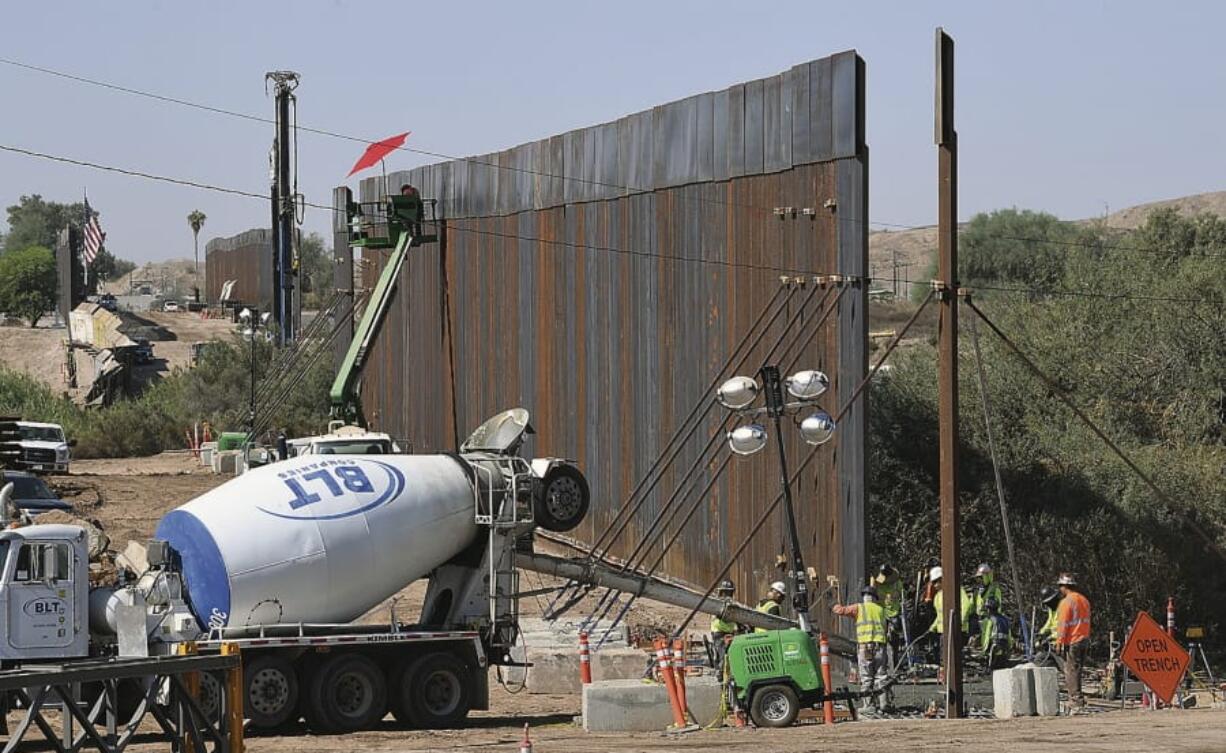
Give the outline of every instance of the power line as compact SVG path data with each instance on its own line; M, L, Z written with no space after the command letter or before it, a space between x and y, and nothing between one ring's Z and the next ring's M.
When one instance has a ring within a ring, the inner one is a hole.
M722 260L683 256L676 256L641 250L569 242L448 225L449 232L462 232L544 244L672 261L697 263L736 268L800 275L829 275L837 273L726 261ZM109 165L0 144L0 150L31 157L149 180L268 201L268 195L248 191ZM304 201L301 206L331 212L336 211L333 207Z
M0 58L0 63L26 70L123 93L190 108L264 124L276 124L274 119L169 96L73 74L6 58ZM402 145L393 149L424 156L478 165L498 170L505 170L543 177L613 189L630 193L651 192L652 188L636 187L557 174L521 167L488 162L472 157L462 157L425 149ZM314 127L295 125L298 130L317 135L369 145L381 141ZM774 213L775 208L706 199L683 199L689 200ZM841 221L862 222L853 218L835 218Z
M263 124L276 124L275 119L161 94L1 57L0 63L25 70L157 101ZM521 167L487 162L474 157L462 157L431 150L401 145L394 149L429 157L478 165L497 170L503 170L635 193L649 192L653 189L567 176ZM1160 249L1052 239L1005 236L993 236L998 239L1035 243L1046 243L1089 250L1128 250L1167 255L1167 251ZM380 141L330 130L295 124L296 129L307 133L369 145ZM833 216L834 221L907 230L926 230L934 227ZM774 213L775 208L710 199L679 197L680 201L688 201ZM1226 258L1224 254L1191 254L1198 257ZM1075 224L1071 221L1060 220L1064 224Z
M802 275L830 275L839 273L805 269L800 269L662 254L643 250L593 245L455 226L448 226L450 232L463 232L550 245L672 261L697 263L734 268ZM0 151L134 177L188 187L267 201L268 195L243 190L109 165L0 144ZM1205 305L1208 301L1199 299L1051 290L982 285L977 285L976 289L1015 293L1024 293L1036 297L1049 295L1141 301L1158 301ZM303 200L302 206L330 212L337 211L332 207ZM865 283L872 278L861 278Z
M269 201L269 196L248 191L155 174L56 155L0 144L0 150L23 155L62 163L151 180L200 189Z

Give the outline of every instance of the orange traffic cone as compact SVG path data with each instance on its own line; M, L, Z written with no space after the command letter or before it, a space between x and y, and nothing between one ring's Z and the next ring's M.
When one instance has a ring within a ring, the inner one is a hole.
M532 753L533 747L529 734L529 724L525 722L524 729L524 735L520 745L520 753Z

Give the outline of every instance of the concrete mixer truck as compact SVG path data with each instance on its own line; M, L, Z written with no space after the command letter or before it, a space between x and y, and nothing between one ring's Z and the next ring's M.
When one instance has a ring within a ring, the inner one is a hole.
M246 715L256 727L272 728L303 715L314 730L343 731L372 726L390 710L402 721L422 728L454 725L473 708L485 708L489 663L507 663L517 634L515 549L538 525L562 532L576 526L586 514L590 491L576 466L558 459L526 460L517 454L529 427L527 412L516 408L493 417L474 432L456 455L301 456L250 471L166 514L157 527L145 572L124 574L112 584L91 586L85 531L68 525L34 525L0 533L1 660L7 665L105 655L142 656L171 653L179 642L193 641L203 653L219 649L222 642L238 643L244 655ZM411 624L392 613L378 625L353 623L413 581L430 576L420 617ZM202 683L203 706L215 703L217 679L206 675Z

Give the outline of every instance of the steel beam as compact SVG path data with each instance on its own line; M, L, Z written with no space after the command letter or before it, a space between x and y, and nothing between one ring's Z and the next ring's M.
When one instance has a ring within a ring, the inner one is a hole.
M935 138L939 156L938 196L939 318L939 466L942 584L944 613L936 617L944 623L942 654L945 676L947 718L961 718L964 714L962 650L964 642L962 631L961 599L958 462L958 365L957 232L957 135L954 126L954 41L939 27L936 32Z

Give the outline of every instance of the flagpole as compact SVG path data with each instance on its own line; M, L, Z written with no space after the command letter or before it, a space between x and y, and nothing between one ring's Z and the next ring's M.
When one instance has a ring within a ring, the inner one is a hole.
M81 244L83 275L83 294L88 290L89 278L89 265L84 257L84 234L88 226L89 218L89 210L87 192L87 188L83 187L84 211L85 215L81 233L82 242Z

